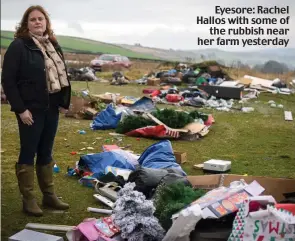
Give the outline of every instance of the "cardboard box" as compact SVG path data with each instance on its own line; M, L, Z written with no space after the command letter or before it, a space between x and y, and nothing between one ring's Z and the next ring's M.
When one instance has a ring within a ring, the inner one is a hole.
M67 117L74 117L85 108L90 107L90 102L86 100L81 97L76 96L72 96L71 99L71 103L69 109L69 111L64 115Z
M222 185L229 186L231 182L236 181L243 179L249 184L253 181L257 181L265 190L261 195L272 195L277 202L284 200L285 198L283 194L293 192L295 191L295 179L280 178L276 178L256 176L249 176L230 174L218 174L214 175L194 176L188 176L188 179L194 187L199 188L208 189L210 190L218 187Z
M185 152L179 152L175 151L174 153L176 160L178 164L182 164L186 162L187 160L187 153Z
M113 102L114 98L116 102L115 104L121 104L121 99L122 101L123 96L119 96L113 95L112 97L112 94L101 94L99 95L92 95L92 97L96 98L104 103L108 104Z
M161 81L160 78L148 78L147 81L147 85L151 86L155 86L160 85Z

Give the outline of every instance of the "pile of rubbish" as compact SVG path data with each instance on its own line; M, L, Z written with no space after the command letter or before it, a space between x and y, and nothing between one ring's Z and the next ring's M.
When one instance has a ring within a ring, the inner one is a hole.
M135 137L158 138L171 139L194 140L200 139L209 133L209 129L215 121L213 116L196 111L187 112L170 109L156 109L154 102L150 98L144 97L132 104L133 105L126 106L109 104L106 109L97 114L90 127L94 130L98 130L115 129L117 133Z
M72 90L70 107L69 108L68 112L66 112L65 116L71 118L82 119L93 120L93 119L98 113L106 108L106 104L98 98L97 99L94 95L90 94L88 90L86 90L88 89L77 92L79 91L74 91Z
M123 72L119 71L115 71L114 73L113 71L111 85L125 85L130 83L130 82L128 78L129 77L124 76Z
M67 73L68 71L68 76L70 81L99 81L99 79L95 74L95 70L89 67L77 68L69 67Z
M208 81L210 84L217 83L224 81L229 79L227 75L223 72L218 64L214 64L205 66L199 65L194 65L189 67L185 64L180 63L173 69L165 70L161 70L157 72L152 72L135 81L136 83L141 84L153 85L153 86L161 84L169 84L180 85L183 83L193 85L197 85L202 84Z
M268 92L276 94L280 94L289 95L292 93L295 93L295 88L288 88L287 84L283 81L277 78L273 80L269 80L255 77L247 75L245 75L241 82L244 82L246 86L250 89L255 89L260 91L261 92ZM295 85L295 81L293 80L290 84L291 87Z
M112 145L104 145L101 153L82 155L74 168L68 168L68 176L78 179L80 185L93 189L93 198L104 208L86 207L89 212L100 214L99 218L84 219L81 223L75 226L40 224L28 223L25 228L57 231L65 231L67 240L100 241L124 240L131 241L201 241L208 240L231 241L236 240L253 241L258 237L262 240L294 240L295 224L295 179L290 179L234 175L221 172L214 175L188 176L177 161L170 141L162 140L148 147L141 155L137 155ZM60 237L25 229L13 236L10 240L21 240L22 235L30 236L32 241L39 240L65 240ZM33 239L38 235L39 239Z

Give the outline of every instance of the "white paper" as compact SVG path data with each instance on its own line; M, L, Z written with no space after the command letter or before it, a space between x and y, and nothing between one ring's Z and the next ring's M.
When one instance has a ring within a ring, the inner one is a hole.
M245 190L253 196L258 196L264 192L265 190L257 181L253 181L253 182L249 184L249 185L244 188Z

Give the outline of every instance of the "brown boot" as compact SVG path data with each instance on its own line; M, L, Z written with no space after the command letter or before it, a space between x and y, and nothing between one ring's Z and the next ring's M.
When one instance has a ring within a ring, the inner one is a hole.
M18 164L16 163L15 167L16 171L16 175L18 180L19 189L23 197L23 211L30 215L36 216L38 217L43 215L43 211L38 206L35 198L33 188L34 190L34 165Z
M69 208L68 204L61 201L56 195L54 191L53 174L53 167L52 163L50 163L46 165L36 165L36 171L39 185L41 190L43 194L43 203L42 201L43 206L45 206L59 210L65 210Z

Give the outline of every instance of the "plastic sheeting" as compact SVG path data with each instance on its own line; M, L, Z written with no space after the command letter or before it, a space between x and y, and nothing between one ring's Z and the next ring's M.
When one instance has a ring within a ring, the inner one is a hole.
M182 170L181 166L177 163L174 154L171 143L169 140L163 140L148 147L142 154L138 160L139 164L143 167L152 168L177 168L181 170L184 176L186 176L186 173Z
M99 178L105 175L105 170L107 166L110 166L124 169L135 170L135 167L123 156L115 152L105 152L94 154L90 154L82 156L81 156L79 161L78 166L83 167L88 169L93 173L93 177L98 178Z
M142 192L147 198L151 198L153 195L155 190L160 183L170 184L176 182L183 181L186 185L190 185L189 180L188 182L187 177L184 177L182 171L177 168L158 169L152 168L148 168L140 167L129 175L128 182L134 182L136 185L135 190Z
M143 97L137 101L132 105L129 108L129 109L134 110L138 110L143 111L150 112L154 110L155 110L155 105L153 101L149 98L145 97Z
M100 130L115 129L117 126L121 118L121 112L117 114L112 105L113 104L109 104L106 109L101 112L96 116L91 125L91 128L94 130Z

